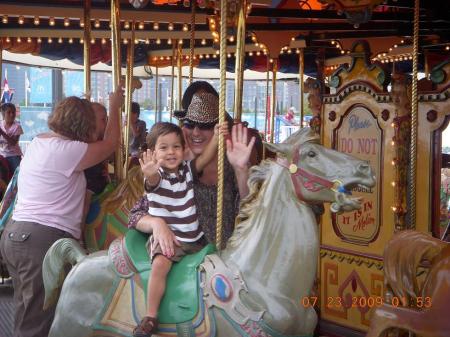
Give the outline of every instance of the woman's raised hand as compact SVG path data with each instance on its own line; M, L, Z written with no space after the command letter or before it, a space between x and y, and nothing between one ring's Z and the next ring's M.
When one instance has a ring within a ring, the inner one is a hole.
M120 109L124 103L124 89L122 85L120 84L119 84L114 92L110 93L109 96L109 102L110 110L113 109Z
M161 166L162 160L163 159L157 160L154 152L149 149L147 151L143 152L142 157L143 158L139 158L139 161L144 177L153 180L157 176L159 180L159 175L158 171ZM151 184L154 181L150 181Z
M231 136L231 140L227 138L227 156L230 163L235 169L248 169L248 164L253 147L255 143L255 137L252 137L248 143L248 129L240 123L233 125Z
M214 136L217 137L220 135L226 136L229 134L228 127L228 123L229 122L225 121L224 122L220 124L218 123L215 125L214 130Z

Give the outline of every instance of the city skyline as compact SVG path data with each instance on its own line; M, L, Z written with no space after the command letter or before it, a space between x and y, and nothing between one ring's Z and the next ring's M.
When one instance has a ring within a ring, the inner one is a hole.
M24 66L4 63L2 69L1 87L3 87L5 73L7 73L9 86L14 92L13 103L19 106L38 105L53 106L53 103L71 95L83 96L82 72L78 71ZM244 80L243 93L242 112L252 112L265 113L266 109L266 81L252 80ZM298 81L292 80L278 80L277 85L277 113L285 113L289 107L294 107L295 111L299 111L299 90ZM107 105L109 93L112 89L111 73L101 72L91 72L91 99ZM141 78L142 88L134 91L133 100L141 104L144 109L154 110L156 101L156 77L150 79ZM36 85L30 73L37 70L41 72L50 72L49 79L46 83L47 97L51 97L51 102L34 102L32 98L37 96L35 95ZM158 81L159 93L158 111L170 111L171 89L171 77L160 76ZM226 110L233 114L234 98L234 80L227 80L226 97ZM219 80L206 79L209 83L219 91ZM183 78L182 92L188 87L188 79ZM174 105L175 109L178 95L175 91ZM269 97L271 94L271 83L269 83ZM75 84L79 90L71 88ZM73 76L77 79L72 80ZM56 86L58 82L62 83Z

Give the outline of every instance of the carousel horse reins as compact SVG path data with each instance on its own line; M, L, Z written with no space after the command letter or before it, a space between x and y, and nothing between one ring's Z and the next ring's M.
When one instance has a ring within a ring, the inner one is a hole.
M276 158L276 163L288 169L290 173L292 182L294 186L294 189L298 199L301 201L306 201L301 191L301 187L299 184L299 180L295 177L299 177L303 187L312 192L316 192L325 188L329 189L333 191L348 194L352 193L346 189L341 181L337 180L330 181L319 176L310 173L303 169L299 167L295 164L299 159L299 146L295 146L293 152L294 153L290 162L289 162L287 158Z

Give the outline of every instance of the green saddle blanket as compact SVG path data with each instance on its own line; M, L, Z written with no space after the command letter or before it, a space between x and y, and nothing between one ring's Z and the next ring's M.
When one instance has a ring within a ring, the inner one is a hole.
M159 322L164 323L171 324L189 321L193 319L198 312L199 304L199 298L198 294L199 290L198 273L197 268L203 261L205 256L216 251L215 245L209 244L199 252L183 257L179 262L174 263L168 275L165 294L161 302L159 310ZM126 233L124 241L126 250L131 261L138 272L145 292L146 297L148 280L151 272L151 266L146 246L148 235L132 229Z

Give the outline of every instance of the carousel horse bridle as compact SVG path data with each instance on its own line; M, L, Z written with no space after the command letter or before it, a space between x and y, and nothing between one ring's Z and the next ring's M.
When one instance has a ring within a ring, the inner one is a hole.
M343 193L348 194L352 193L346 189L341 181L337 180L331 181L317 175L312 174L296 165L299 159L299 152L300 146L295 146L293 150L293 154L290 162L287 158L276 157L276 163L289 170L291 178L297 198L301 201L306 201L301 191L300 180L303 187L309 191L314 192L324 189L329 189L335 192ZM297 179L298 176L301 179Z

